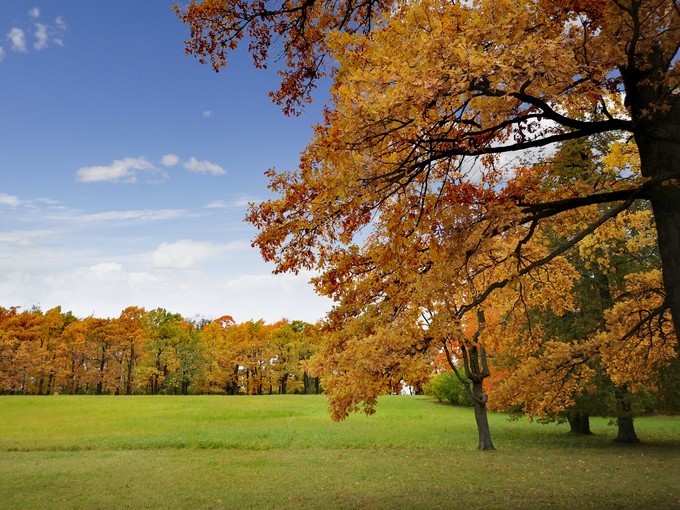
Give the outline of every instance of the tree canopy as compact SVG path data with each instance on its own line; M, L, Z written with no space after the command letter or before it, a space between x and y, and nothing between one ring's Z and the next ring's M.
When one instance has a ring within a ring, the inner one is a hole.
M643 326L670 315L677 331L680 325L680 102L677 65L680 40L680 10L674 0L512 0L360 2L194 0L178 13L192 28L186 50L217 69L225 65L228 53L246 35L257 66L265 66L276 40L283 55L282 85L272 96L290 113L310 98L310 88L323 74L332 76L331 98L296 171L269 171L270 187L279 197L253 206L247 219L260 230L254 242L279 271L317 270L316 289L339 303L328 319L337 336L325 359L332 378L351 373L352 389L330 393L337 417L365 402L370 412L377 387L389 388L388 372L416 372L411 364L425 350L455 342L475 378L487 377L485 329L505 319L496 312L520 301L528 308L562 310L572 307L568 290L579 275L567 259L579 243L603 231L641 200L651 204L663 272L630 283L636 293L653 286L655 302L627 322L618 320L635 299L632 295L612 306L609 334L626 344ZM598 165L556 186L560 179L534 150L577 139L594 139L605 134L628 148L627 158L614 144L607 150L620 164ZM481 389L474 402L483 406L487 398ZM550 232L558 227L563 235L558 244ZM365 378L357 373L357 360L363 362ZM390 370L368 370L370 362Z

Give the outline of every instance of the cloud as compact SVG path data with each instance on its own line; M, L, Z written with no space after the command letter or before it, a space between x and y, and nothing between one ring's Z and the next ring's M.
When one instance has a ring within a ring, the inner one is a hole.
M137 175L138 171L152 170L157 170L151 163L144 158L125 158L120 160L115 160L111 165L105 166L100 166L82 167L77 172L77 181L86 183L107 181L108 182L120 182L133 183L137 181Z
M18 197L11 195L6 194L4 193L0 193L0 205L7 205L12 207L16 207L20 205L22 202Z
M17 26L11 28L7 34L7 38L11 43L11 49L16 52L21 53L27 53L29 49L27 42L27 36L30 32L35 39L32 45L32 48L39 51L48 48L50 42L59 46L64 46L63 36L68 28L62 17L60 16L55 19L54 24L34 22L34 28ZM39 18L41 13L39 8L35 7L28 11L29 16L35 20ZM5 54L4 49L0 47L0 61L4 58Z
M211 202L205 205L204 208L209 209L216 209L239 208L244 208L250 205L250 203L256 203L260 201L259 199L252 197L242 197L230 201L224 200L219 199Z
M206 110L202 112L203 119L204 118L209 118L213 117L213 112L210 110Z
M3 47L0 46L0 61L1 63L4 59L6 55L6 53Z
M13 27L8 34L7 37L12 43L11 49L18 52L25 52L27 51L24 31L21 28Z
M206 242L199 242L188 240L182 240L172 243L163 243L152 253L152 264L155 269L199 269L201 261L208 258L215 253L215 248L214 244Z
M27 248L37 245L36 241L39 241L47 237L55 235L56 231L46 230L24 230L22 231L0 232L0 244L5 244L17 247Z
M39 23L35 23L36 29L35 34L36 42L32 45L36 50L40 50L44 49L48 47L48 40L47 25Z
M202 242L185 239L170 243L170 242L163 243L151 254L153 268L166 270L171 269L187 270L188 269L199 269L202 263L219 256L223 256L227 253L249 249L249 244L245 241L236 241L224 244L220 244L209 242Z
M161 161L164 166L174 166L178 164L179 162L179 157L174 154L170 153L163 156Z
M213 175L223 175L227 173L223 168L216 164L208 161L198 161L195 157L191 157L189 161L184 164L184 168L197 173L209 173Z
M230 206L228 202L224 200L215 200L205 205L204 207L210 209L218 209L229 208Z
M111 211L89 214L65 214L55 215L46 219L62 222L64 221L85 223L106 222L137 221L141 221L145 222L152 221L162 221L185 217L188 211L179 209L172 209L146 210L135 210Z

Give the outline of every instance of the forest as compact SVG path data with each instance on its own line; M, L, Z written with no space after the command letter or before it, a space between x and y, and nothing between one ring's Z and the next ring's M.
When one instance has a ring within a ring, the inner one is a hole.
M0 394L23 395L75 394L118 395L147 394L224 394L319 393L319 379L309 375L306 364L315 350L316 335L314 326L298 321L281 321L275 324L253 321L237 324L228 315L214 320L189 320L160 308L148 311L137 307L128 307L116 318L105 319L93 317L81 319L57 307L43 312L36 308L27 311L0 308Z

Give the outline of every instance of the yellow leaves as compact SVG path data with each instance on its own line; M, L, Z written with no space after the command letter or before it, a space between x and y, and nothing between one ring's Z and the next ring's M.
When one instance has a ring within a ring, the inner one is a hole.
M654 219L650 209L632 209L623 212L615 218L605 223L594 233L583 240L579 245L579 253L588 267L596 267L605 273L616 270L611 261L613 257L640 257L654 252L656 248L656 234L653 228Z
M594 370L585 363L592 354L593 344L570 344L562 342L547 342L545 346L545 351L542 356L526 359L492 394L489 401L489 407L493 409L505 409L520 406L527 415L544 417L550 414L556 414L573 406L575 398L588 389L595 374Z
M599 336L603 362L612 380L619 386L626 385L634 391L644 388L654 388L659 368L667 364L677 353L677 337L673 329L669 311L665 306L661 270L655 269L642 273L635 273L626 276L626 291L613 307L606 312L607 330Z
M640 174L640 161L637 147L632 141L626 142L620 141L616 141L609 146L609 151L603 158L603 163L609 172L619 174L623 172L634 176Z

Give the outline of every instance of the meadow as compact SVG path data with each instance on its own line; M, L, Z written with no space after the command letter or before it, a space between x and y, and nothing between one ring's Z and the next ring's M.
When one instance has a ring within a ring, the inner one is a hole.
M287 396L249 397L199 396L185 397L155 396L116 397L100 396L0 397L0 508L328 508L469 508L570 508L680 508L680 417L644 417L635 421L642 445L620 445L613 442L616 430L606 419L592 419L593 437L570 436L567 424L541 425L495 413L489 417L497 452L478 452L473 410L444 405L423 397L395 396L381 398L375 416L354 415L338 424L328 418L324 396Z

